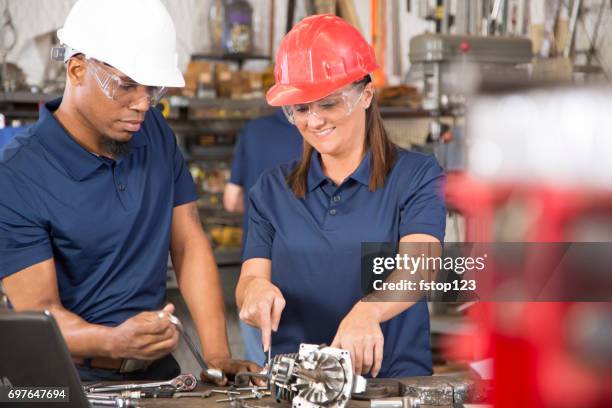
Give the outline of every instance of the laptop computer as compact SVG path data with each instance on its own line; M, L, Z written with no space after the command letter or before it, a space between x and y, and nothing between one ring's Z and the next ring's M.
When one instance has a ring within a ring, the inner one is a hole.
M34 402L28 403L0 402L0 407L9 406L25 407L30 406L42 407L89 408L89 404L66 344L54 319L49 312L24 312L0 311L0 387L11 387L15 390L21 387L68 387L68 402Z

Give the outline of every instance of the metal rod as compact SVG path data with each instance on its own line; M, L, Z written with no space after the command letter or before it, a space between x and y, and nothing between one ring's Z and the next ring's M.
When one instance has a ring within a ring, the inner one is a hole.
M580 11L581 5L581 0L574 0L572 7L572 11L570 17L569 25L568 30L568 36L563 53L563 55L566 59L570 57L574 42L577 22Z
M185 329L181 322L175 315L169 314L169 318L170 322L176 326L185 342L190 350L192 354L200 366L202 370L204 375L209 379L215 381L220 381L224 378L224 374L221 370L209 368L207 364L198 350L194 342L189 335ZM163 312L160 312L160 317L164 316Z

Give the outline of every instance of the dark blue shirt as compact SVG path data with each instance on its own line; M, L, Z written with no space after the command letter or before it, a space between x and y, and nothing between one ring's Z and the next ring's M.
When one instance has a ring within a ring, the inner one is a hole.
M313 152L308 178L308 189L304 199L297 199L286 183L285 178L297 163L281 166L263 174L250 193L250 220L244 258L266 258L272 260L272 282L281 290L286 301L279 328L272 338L274 353L288 353L297 351L300 343L331 343L342 319L363 296L361 288L361 242L397 242L405 235L418 233L429 234L443 242L445 227L445 207L442 196L443 171L433 156L398 149L396 162L387 177L384 186L372 192L368 188L371 155L369 151L355 172L338 187L324 175L317 151ZM400 377L431 374L432 368L428 312L426 302L419 302L397 316L381 325L385 339L381 377Z
M246 238L248 227L248 193L263 172L276 166L293 161L302 155L303 139L296 127L287 120L282 110L278 109L274 114L253 120L247 123L243 129L236 145L232 164L230 182L242 187L244 191L244 206L245 210L243 226L243 237Z
M39 121L24 133L12 140L0 154L0 279L49 258L54 258L61 301L66 308L92 323L114 326L142 311L159 308L164 300L170 231L173 208L197 198L194 185L172 132L160 113L155 108L148 111L140 130L133 135L131 152L115 161L92 154L79 145L63 128L52 114L62 100L54 100L41 108Z
M28 126L21 126L19 127L6 127L2 129L0 129L0 149L1 149L10 142L11 139L18 134L26 130Z

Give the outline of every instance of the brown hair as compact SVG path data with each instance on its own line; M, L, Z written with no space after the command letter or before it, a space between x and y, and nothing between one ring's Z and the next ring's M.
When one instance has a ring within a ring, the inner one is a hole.
M373 191L383 186L386 178L394 163L396 158L395 153L396 145L389 140L386 132L376 99L375 94L370 105L366 110L365 144L364 149L371 149L372 155L370 165L369 190ZM287 183L297 198L304 198L307 190L307 177L311 162L311 156L314 149L311 145L304 140L303 153L302 157L295 169L287 176ZM366 83L371 81L369 75L365 78L355 83Z

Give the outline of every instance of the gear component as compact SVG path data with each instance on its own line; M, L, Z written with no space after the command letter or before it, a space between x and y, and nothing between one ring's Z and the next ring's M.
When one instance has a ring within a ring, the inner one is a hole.
M365 390L366 380L358 375L354 375L349 351L323 345L301 344L298 353L277 355L271 362L270 373L270 389L277 402L284 401L291 401L294 408L313 408L317 407L336 408L343 408L350 398L352 392L359 393Z

